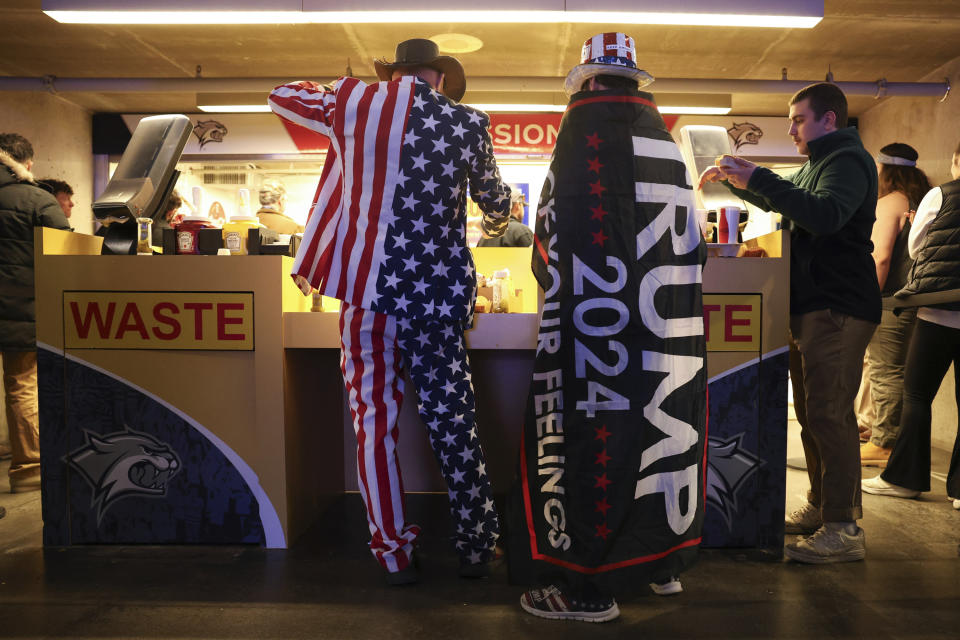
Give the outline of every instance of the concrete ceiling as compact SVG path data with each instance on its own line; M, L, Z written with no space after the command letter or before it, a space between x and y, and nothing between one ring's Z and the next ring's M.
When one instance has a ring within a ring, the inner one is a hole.
M465 101L492 101L490 95L470 95L469 77L556 77L559 92L562 78L578 61L581 44L589 36L605 30L622 30L635 37L639 66L657 77L668 78L780 79L783 67L791 80L823 80L829 67L837 81L917 82L960 55L960 0L825 0L825 19L813 29L772 29L561 24L545 25L505 24L384 25L132 26L59 24L41 12L41 0L1 0L0 13L0 76L28 77L191 78L201 65L203 78L261 77L330 80L344 73L348 57L356 76L374 76L373 57L393 58L395 44L402 39L452 32L473 35L485 43L479 52L458 55L467 72L468 90ZM193 92L81 92L60 92L61 97L95 112L196 112L196 98ZM732 96L734 114L784 115L787 95L736 94ZM860 97L850 98L851 115L858 115L877 103L873 97ZM531 95L498 94L496 102L531 102Z

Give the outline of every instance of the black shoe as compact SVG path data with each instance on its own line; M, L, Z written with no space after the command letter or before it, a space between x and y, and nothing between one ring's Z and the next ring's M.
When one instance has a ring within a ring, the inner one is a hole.
M391 586L400 586L418 583L418 571L415 566L411 565L406 568L396 572L386 572L386 583Z
M481 578L490 576L498 567L502 565L505 558L505 551L499 545L494 548L491 557L487 561L470 564L461 564L459 570L459 576L465 578Z
M0 519L2 519L6 514L6 510L4 507L0 506Z
M412 584L418 582L418 558L415 548L410 557L410 561L407 567L395 572L386 571L386 575L385 579L387 584L391 586L400 586Z

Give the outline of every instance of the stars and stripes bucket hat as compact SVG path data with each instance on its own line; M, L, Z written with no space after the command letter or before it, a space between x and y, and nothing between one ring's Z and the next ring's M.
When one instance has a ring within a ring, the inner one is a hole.
M640 88L652 83L654 78L645 71L637 68L634 38L619 32L606 32L594 36L585 41L582 49L580 63L569 72L565 80L564 89L568 96L578 92L584 81L598 75L614 75L636 79Z

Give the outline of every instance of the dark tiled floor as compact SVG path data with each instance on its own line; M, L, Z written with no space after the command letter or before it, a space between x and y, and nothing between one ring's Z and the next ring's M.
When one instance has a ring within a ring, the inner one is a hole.
M818 567L753 559L753 554L729 550L704 550L699 565L683 577L684 594L662 599L640 589L641 594L621 602L622 619L606 625L544 621L522 613L516 603L521 589L507 583L505 571L480 582L456 578L456 560L445 548L445 496L410 496L410 511L425 528L420 585L389 589L365 549L365 525L358 496L348 496L288 552L239 547L93 547L43 550L40 545L39 494L0 494L0 504L9 510L0 527L0 638L483 638L753 638L960 638L960 515L945 498L943 482L934 479L933 492L916 501L864 496L868 554L865 562ZM799 505L806 482L804 472L788 470L788 508ZM945 472L945 454L937 452L935 470ZM3 466L0 491L6 491Z

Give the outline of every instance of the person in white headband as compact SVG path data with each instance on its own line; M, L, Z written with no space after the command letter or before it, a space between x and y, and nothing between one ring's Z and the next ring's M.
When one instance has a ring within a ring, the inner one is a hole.
M903 166L916 167L917 161L880 152L876 156L875 158L878 164L885 165Z
M915 210L931 186L924 172L916 167L919 155L914 148L904 143L893 143L882 147L876 157L879 181L876 218L871 235L874 259L883 302L881 322L868 345L860 392L855 405L861 440L868 441L861 448L861 465L883 467L887 463L900 430L903 401L904 367L916 317L916 308L910 308L894 315L892 296L906 284L912 262L907 251L907 240L911 226L908 213Z

